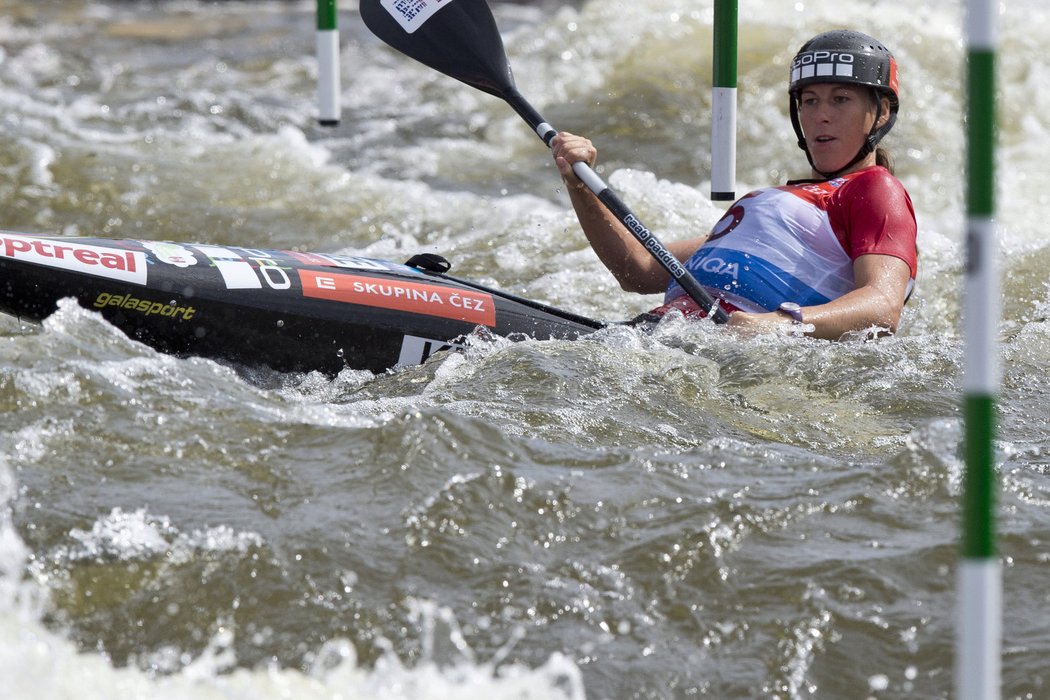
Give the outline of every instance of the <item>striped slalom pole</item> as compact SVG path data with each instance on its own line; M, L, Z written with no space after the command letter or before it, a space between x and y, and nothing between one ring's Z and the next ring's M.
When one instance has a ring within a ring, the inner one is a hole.
M737 24L738 13L736 0L714 0L714 25L712 99L712 154L711 199L715 201L731 201L735 199L737 78L738 29Z
M322 126L338 126L340 119L339 35L337 25L337 0L317 0L317 11L316 51L318 64L318 78L319 122Z
M958 617L956 667L956 696L962 700L1000 698L1001 597L1002 573L996 549L994 519L996 485L994 455L995 421L995 398L999 390L998 334L1000 293L997 273L994 217L995 115L995 55L998 0L968 0L967 15L968 54L967 185L968 228L964 315L964 454L962 559L958 571Z

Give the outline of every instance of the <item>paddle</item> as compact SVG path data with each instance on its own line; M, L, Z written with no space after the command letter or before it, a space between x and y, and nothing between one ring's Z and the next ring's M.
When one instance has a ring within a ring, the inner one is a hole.
M485 0L360 0L360 14L367 27L382 41L415 60L505 101L521 116L548 146L558 132L531 106L517 90L498 28ZM645 226L586 163L578 162L573 165L574 172L608 209L646 249L695 302L718 323L726 323L728 316L688 271Z

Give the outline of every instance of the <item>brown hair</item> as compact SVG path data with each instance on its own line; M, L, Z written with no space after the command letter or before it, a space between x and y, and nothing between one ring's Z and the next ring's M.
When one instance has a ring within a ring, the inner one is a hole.
M876 164L885 168L892 174L894 174L894 162L891 153L885 148L881 146L877 146L875 150L876 160ZM883 95L877 90L871 87L870 94L874 105L878 105Z
M894 174L894 161L890 152L881 146L876 148L876 164L885 168L892 174Z

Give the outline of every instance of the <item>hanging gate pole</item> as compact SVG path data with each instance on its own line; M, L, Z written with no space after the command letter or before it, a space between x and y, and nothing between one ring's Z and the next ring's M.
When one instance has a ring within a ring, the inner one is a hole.
M317 0L317 11L316 53L318 64L318 77L319 123L323 126L338 126L340 119L339 33L337 26L337 0Z
M735 199L737 81L738 26L737 0L715 0L714 11L714 27L712 98L712 158L711 201L731 201Z
M1000 294L996 263L994 178L995 152L995 56L998 1L992 0L968 0L967 15L968 54L967 185L968 230L964 315L965 356L964 361L964 456L962 557L958 574L956 681L956 696L961 699L986 700L1000 697L1001 609L1002 570L997 555L994 517L996 484L994 459L995 417L995 398L999 390L998 334Z

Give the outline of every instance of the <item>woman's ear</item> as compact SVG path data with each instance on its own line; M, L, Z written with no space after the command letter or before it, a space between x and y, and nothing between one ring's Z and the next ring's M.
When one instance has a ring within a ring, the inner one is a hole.
M880 109L880 116L875 126L878 128L883 126L890 119L891 113L891 105L889 97L884 96L879 96Z

